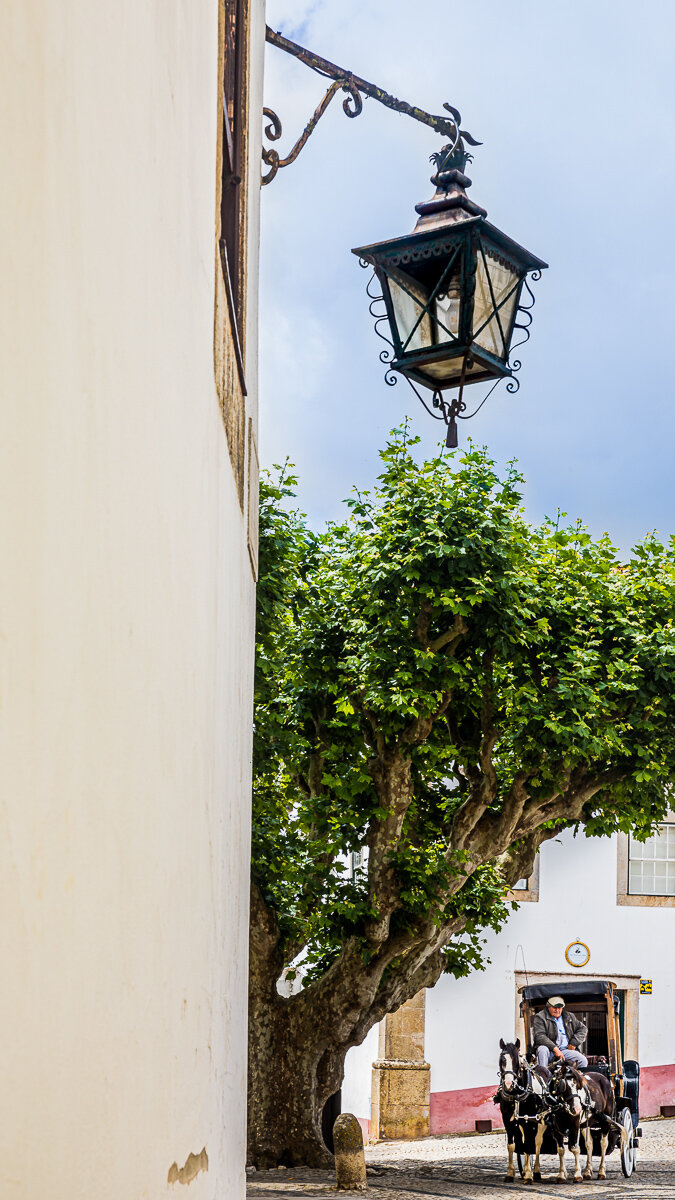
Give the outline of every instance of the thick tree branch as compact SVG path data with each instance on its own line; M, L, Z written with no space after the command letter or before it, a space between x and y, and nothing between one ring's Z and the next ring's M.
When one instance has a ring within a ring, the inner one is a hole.
M473 858L477 856L481 859L488 850L489 857L495 857L504 852L515 839L518 825L529 796L526 785L530 778L535 774L534 770L525 770L517 773L504 798L501 808L498 812L485 811L464 840L464 849Z
M341 953L322 978L312 983L304 992L293 998L293 1003L306 1010L306 1020L311 1023L311 1014L326 1001L330 1003L332 1028L339 1033L340 1042L345 1038L351 1045L358 1044L369 1029L387 1013L393 1011L427 984L418 984L419 973L430 958L464 927L465 918L461 915L439 926L432 921L421 922L413 940L404 934L391 937L372 959L365 961L358 945L353 941L344 946ZM442 968L440 963L434 981L440 976ZM431 978L430 967L425 977ZM361 1037L356 1032L363 1026Z
M557 827L544 830L540 828L531 834L512 845L496 860L496 863L506 881L512 888L519 879L529 877L533 871L535 859L542 842L556 836L565 826L566 822L560 821Z
M428 649L435 653L437 653L444 649L453 653L457 644L468 631L468 627L463 617L458 614L455 618L452 628L446 631L428 644Z
M309 796L308 798L313 799L321 795L323 789L322 784L324 761L324 756L320 751L316 751L310 754L309 759L307 777Z
M482 691L480 723L481 736L477 764L467 766L465 774L469 782L469 793L464 803L455 815L452 826L451 841L456 848L462 850L465 846L468 838L498 795L498 779L493 760L493 754L499 738L499 729L494 723L494 688L493 677L494 647L483 656L483 665L486 676Z
M252 986L264 989L269 986L269 980L273 979L275 985L284 965L284 957L278 920L276 915L266 903L259 886L256 881L252 879L250 891L250 971Z
M418 745L426 741L434 725L445 713L452 699L452 692L446 692L442 696L437 708L428 716L416 718L403 732L400 736L397 743L397 747Z
M311 798L312 794L309 784L305 776L299 773L297 773L291 776L293 782L297 788L307 800Z
M319 995L323 995L331 1008L332 1031L345 1049L360 1043L373 1025L424 988L435 985L444 968L443 950L453 938L463 931L467 919L461 913L439 925L431 912L415 929L407 928L394 935L388 932L371 959L365 961L359 943L355 939L344 945L341 954L324 975L307 989L307 996L313 999L306 1018L311 1021L310 1010L315 1013ZM462 888L476 868L488 861L495 861L508 885L512 886L520 877L531 873L537 851L543 842L554 837L573 820L581 816L584 805L597 791L622 777L618 771L608 771L589 780L576 775L574 796L560 794L546 802L547 828L541 828L541 814L538 823L528 834L523 827L518 830L518 840L496 855L493 847L484 844L482 856L466 864L466 871L452 882L443 903ZM294 1003L302 1002L302 995L294 998Z
M540 826L553 820L564 819L566 823L580 820L585 806L596 793L604 788L619 782L625 777L627 771L617 768L607 770L589 778L587 774L588 768L578 768L571 775L568 788L562 792L543 800L532 800L525 806L518 830L519 836L528 836Z
M364 704L364 692L350 695L355 709L362 714L369 728L363 731L364 735L369 746L375 750L376 754L381 756L385 753L386 745L381 724L375 713Z
M424 650L429 649L429 640L428 635L429 627L433 606L431 600L425 599L422 603L419 611L415 631L417 640Z
M391 915L398 903L399 895L395 873L391 860L391 855L398 845L404 820L413 797L410 759L395 751L390 751L371 760L368 767L377 793L379 805L388 814L384 818L371 823L367 839L369 852L368 871L369 901L378 916L368 921L365 928L367 938L374 945L379 945L387 939Z

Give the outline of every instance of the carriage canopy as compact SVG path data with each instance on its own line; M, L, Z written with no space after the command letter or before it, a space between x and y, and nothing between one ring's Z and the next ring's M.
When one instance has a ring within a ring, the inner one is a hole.
M615 992L615 985L609 981L597 980L576 980L571 982L561 983L538 984L522 986L519 990L524 999L528 1000L538 1008L542 1006L551 995L559 995L565 1000L566 1006L570 1001L570 1007L575 1001L592 1000L597 1000L602 997L606 997L611 993L615 1009L618 1011L619 999Z

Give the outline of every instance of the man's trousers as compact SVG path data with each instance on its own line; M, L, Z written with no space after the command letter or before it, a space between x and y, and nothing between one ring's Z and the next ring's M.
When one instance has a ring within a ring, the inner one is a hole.
M577 1050L568 1046L562 1050L565 1061L570 1063L575 1067L579 1069L585 1069L588 1065L587 1058ZM545 1045L540 1045L537 1050L537 1055L539 1066L547 1067L556 1060L557 1056Z

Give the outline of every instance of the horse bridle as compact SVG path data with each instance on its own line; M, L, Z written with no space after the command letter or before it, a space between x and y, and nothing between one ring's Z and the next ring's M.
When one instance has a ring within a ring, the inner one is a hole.
M580 1100L581 1106L581 1113L577 1114L574 1109L573 1104L573 1098L569 1105L564 1096L560 1097L556 1092L552 1092L550 1086L547 1090L547 1097L552 1108L560 1109L564 1109L573 1116L581 1116L582 1118L588 1115L594 1107L590 1093L587 1087L584 1085L582 1092L572 1093ZM561 1064L559 1072L558 1079L552 1081L569 1085L570 1083L569 1078L565 1076L564 1071L565 1064ZM572 1092L571 1085L568 1089ZM583 1099L585 1094L587 1101Z
M520 1101L529 1096L532 1092L532 1077L531 1070L526 1061L521 1060L519 1064L520 1069L525 1068L526 1074L526 1082L523 1086L519 1081L520 1070L517 1071L511 1068L507 1069L499 1068L500 1083L495 1098L499 1096L516 1101ZM512 1090L505 1089L504 1082L507 1075L513 1076L514 1085Z

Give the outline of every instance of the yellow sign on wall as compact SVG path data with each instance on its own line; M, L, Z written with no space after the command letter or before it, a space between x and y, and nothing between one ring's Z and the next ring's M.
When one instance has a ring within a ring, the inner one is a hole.
M640 995L652 995L652 979L640 979Z

